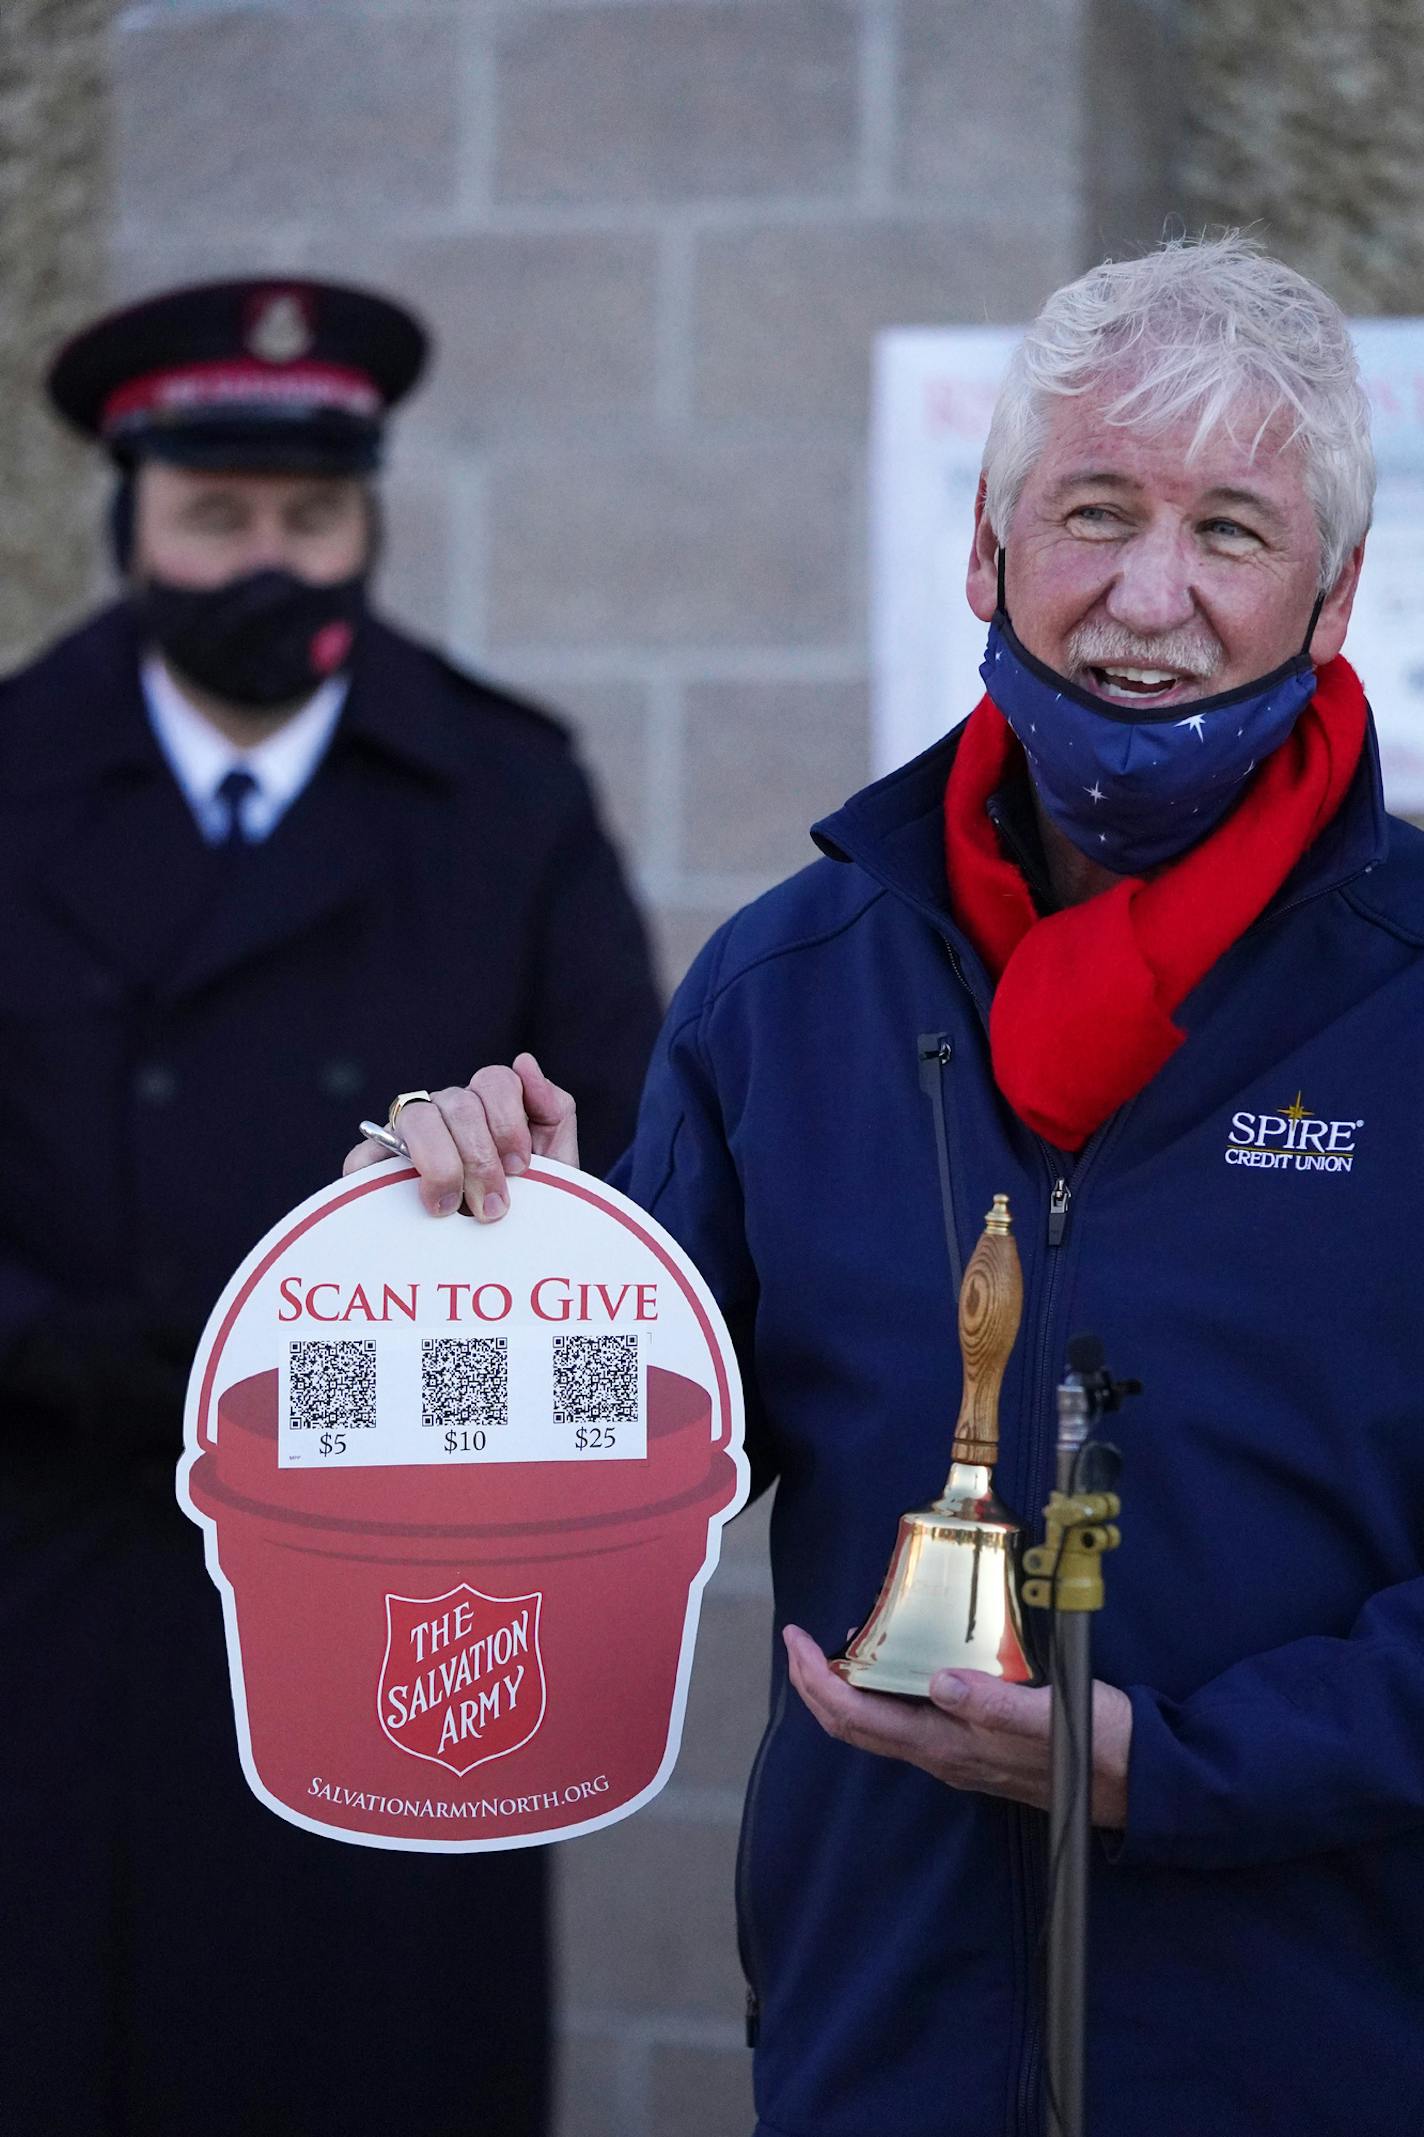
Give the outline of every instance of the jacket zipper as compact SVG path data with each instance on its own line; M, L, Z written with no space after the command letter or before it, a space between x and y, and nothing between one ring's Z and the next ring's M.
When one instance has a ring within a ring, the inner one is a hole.
M738 1952L746 1987L746 2046L753 2048L757 2045L760 2015L759 1986L761 1971L754 1933L751 1904L749 1864L759 1793L769 1751L786 1715L790 1677L783 1677L776 1701L754 1761L744 1808L734 1880L736 1907Z
M945 1080L945 1071L953 1057L952 1043L945 1033L920 1034L917 1044L920 1088L931 1102L942 1207L951 1278L951 1319L955 1314L963 1277L963 1262L954 1209L952 1173L950 1163Z
M1014 1807L1017 1876L1025 2007L1016 2104L1016 2125L1021 2137L1029 2137L1040 2128L1041 2050L1042 2027L1037 1962L1043 1927L1044 1895L1035 1891L1035 1838L1032 1814L1024 1807ZM1031 1425L1029 1475L1041 1469L1040 1446L1048 1389L1055 1384L1051 1346L1061 1263L1058 1252L1065 1240L1074 1193L1066 1175L1057 1170L1063 1154L1041 1145L1050 1180L1046 1238L1049 1252L1039 1327L1040 1336L1034 1383L1026 1413ZM1021 1517L1031 1520L1034 1509L1024 1508Z

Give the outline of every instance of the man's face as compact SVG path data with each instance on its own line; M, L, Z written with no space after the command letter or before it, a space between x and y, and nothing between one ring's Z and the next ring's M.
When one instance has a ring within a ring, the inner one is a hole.
M1318 587L1321 542L1298 446L1265 436L1252 453L1253 422L1238 421L1239 443L1221 426L1189 462L1192 422L1149 436L1108 423L1090 397L1062 401L1005 533L1007 607L1019 639L1033 655L1079 686L1118 704L1156 711L1257 680L1300 651ZM1310 648L1317 665L1334 656L1343 643L1363 551L1356 550L1326 600ZM970 606L987 623L995 609L997 532L980 507L968 583Z
M315 585L337 584L362 572L370 557L370 515L366 488L360 477L295 474L209 473L150 461L137 470L133 573L190 588L211 589L263 569L284 569Z

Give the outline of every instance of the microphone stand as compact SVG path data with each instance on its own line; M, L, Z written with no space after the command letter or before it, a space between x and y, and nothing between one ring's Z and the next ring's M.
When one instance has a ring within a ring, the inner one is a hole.
M1050 1611L1051 1773L1046 2071L1048 2137L1084 2137L1083 2102L1088 1875L1091 1840L1092 1722L1091 1614L1103 1606L1102 1556L1119 1543L1118 1450L1093 1436L1105 1415L1141 1384L1110 1379L1098 1338L1080 1335L1070 1342L1067 1374L1058 1391L1057 1488L1045 1509L1046 1541L1025 1553L1024 1602Z

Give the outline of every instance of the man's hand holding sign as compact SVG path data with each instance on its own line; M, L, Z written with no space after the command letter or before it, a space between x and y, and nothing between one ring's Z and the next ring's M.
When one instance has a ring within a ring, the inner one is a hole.
M512 1067L491 1066L480 1069L467 1085L450 1087L403 1106L397 1126L420 1176L421 1199L433 1215L448 1216L463 1207L485 1223L502 1216L508 1208L508 1180L527 1171L532 1156L541 1155L575 1167L580 1162L574 1097L548 1081L531 1053L517 1055ZM368 1139L349 1152L343 1169L347 1174L382 1160L386 1153Z

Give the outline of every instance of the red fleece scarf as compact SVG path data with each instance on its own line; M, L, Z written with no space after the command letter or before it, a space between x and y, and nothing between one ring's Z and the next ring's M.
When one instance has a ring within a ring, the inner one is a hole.
M1338 657L1319 672L1315 695L1285 743L1266 760L1233 812L1201 842L1148 878L1125 878L1110 890L1051 916L1039 917L1021 870L1003 854L986 806L1022 754L1010 727L987 695L968 720L953 764L945 795L947 871L953 911L997 982L990 1018L991 1053L997 1086L1022 1120L1052 1144L1072 1152L1161 1069L1186 1036L1171 1014L1265 908L1300 858L1336 813L1358 765L1367 724L1364 694L1352 667Z

